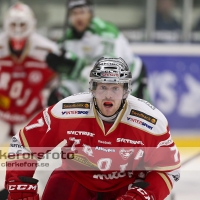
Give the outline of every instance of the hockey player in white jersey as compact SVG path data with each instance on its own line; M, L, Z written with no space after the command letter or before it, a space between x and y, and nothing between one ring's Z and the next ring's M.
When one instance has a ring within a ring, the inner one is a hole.
M60 87L54 91L50 97L49 104L50 105L57 102L59 98L59 94L61 94L60 98L64 97L77 92L83 91L87 91L88 74L92 67L95 61L101 57L122 57L127 63L132 73L132 95L149 100L149 96L147 86L147 73L144 64L140 58L132 53L128 41L115 25L107 22L95 16L92 1L90 0L69 0L68 9L68 27L63 37L60 41L60 45L64 48L64 52L62 56L51 53L47 56L47 61L51 67L60 73L63 79L62 79Z

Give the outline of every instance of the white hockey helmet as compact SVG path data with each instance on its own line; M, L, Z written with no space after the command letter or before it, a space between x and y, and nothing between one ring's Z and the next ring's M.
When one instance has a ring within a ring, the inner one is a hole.
M20 2L17 2L11 7L10 8L5 16L4 23L4 29L10 38L18 40L24 39L28 37L34 30L36 25L36 20L33 12L29 6Z
M90 72L90 90L91 92L95 90L97 85L97 83L107 83L124 84L124 89L126 92L125 96L124 94L124 99L125 99L132 89L131 90L131 85L132 75L126 62L121 58L106 58L102 57L96 62L93 68Z

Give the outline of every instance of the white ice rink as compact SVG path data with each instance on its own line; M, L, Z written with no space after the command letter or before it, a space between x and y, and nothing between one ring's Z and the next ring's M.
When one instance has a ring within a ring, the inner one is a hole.
M196 148L179 148L181 155L182 164L183 163L194 156L192 160L187 163L182 165L181 170L181 175L180 179L175 185L171 196L166 199L167 200L200 200L200 147ZM197 156L194 155L199 155Z

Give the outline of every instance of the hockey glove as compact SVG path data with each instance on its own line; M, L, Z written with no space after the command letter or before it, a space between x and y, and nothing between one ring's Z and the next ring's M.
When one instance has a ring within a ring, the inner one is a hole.
M75 66L76 62L77 61L71 60L73 59L66 58L64 54L58 55L53 53L49 53L46 57L46 61L49 67L53 69L55 71L59 73L63 73L67 72L72 70L71 69Z
M13 177L8 179L7 184L6 186L8 191L9 191L8 200L39 200L39 196L37 193L37 184L38 180L30 177L19 176L15 176Z
M155 200L153 196L143 189L138 187L134 187L132 188L126 192L126 194L121 196L116 199L117 200Z

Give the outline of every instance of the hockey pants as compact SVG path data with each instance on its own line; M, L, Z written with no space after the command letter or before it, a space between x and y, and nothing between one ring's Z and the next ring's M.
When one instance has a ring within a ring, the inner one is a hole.
M86 188L80 184L68 175L66 171L54 171L51 175L48 181L42 197L42 200L115 200L116 198L117 197L122 195L125 194L128 189L128 186L122 188L111 192L101 193L95 192L97 191L92 191Z

